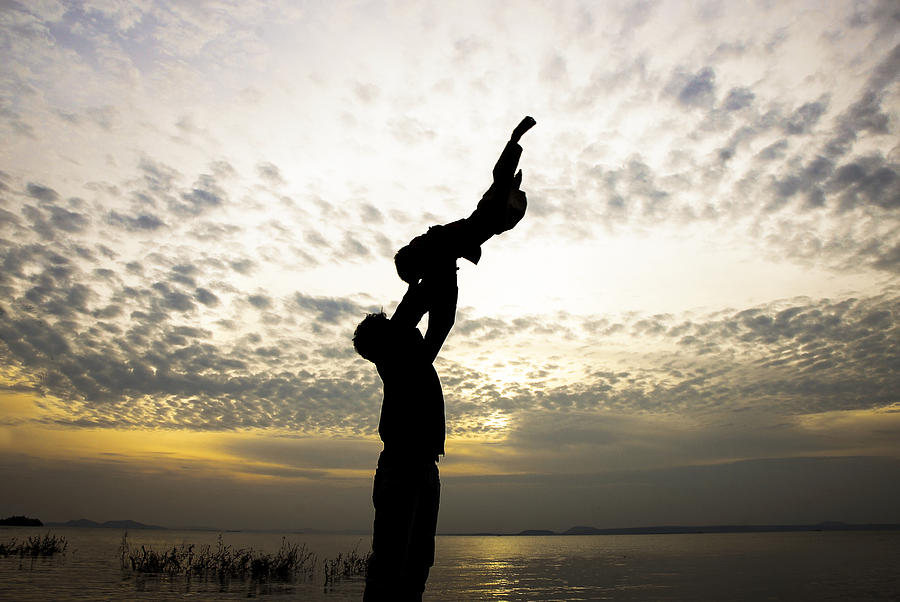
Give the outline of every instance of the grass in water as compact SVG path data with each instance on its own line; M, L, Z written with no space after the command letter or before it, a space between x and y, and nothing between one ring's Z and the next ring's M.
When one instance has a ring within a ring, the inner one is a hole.
M126 531L120 544L121 567L134 572L207 577L248 579L261 582L272 581L289 581L299 578L313 581L317 571L317 557L302 544L290 543L283 537L280 549L274 555L247 548L238 548L224 544L220 534L215 547L207 545L197 547L193 544L183 544L159 551L143 545L133 549L129 546ZM326 585L354 575L365 575L366 559L355 550L346 555L339 554L337 558L324 560Z
M17 555L21 557L29 556L33 557L44 556L51 556L57 553L62 553L66 550L68 543L65 537L53 535L49 532L43 536L37 535L29 537L24 541L20 542L14 538L8 543L0 543L0 557L14 556Z
M335 559L326 559L324 562L324 583L326 587L331 584L343 579L358 575L365 576L368 559L371 553L364 556L359 555L357 547L345 555L340 553Z

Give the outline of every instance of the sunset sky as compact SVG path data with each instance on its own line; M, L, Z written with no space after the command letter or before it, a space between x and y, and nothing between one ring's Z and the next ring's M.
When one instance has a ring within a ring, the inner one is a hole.
M351 333L366 311L393 310L406 288L393 269L393 252L427 227L467 215L490 183L491 169L513 127L527 114L538 123L521 141L528 212L517 228L486 243L480 265L460 261L458 320L436 363L444 387L448 428L439 532L731 523L900 522L900 9L895 1L725 2L324 2L25 0L0 2L0 493L0 515L25 514L47 521L128 519L171 526L284 529L369 529L381 390L376 369L352 351Z

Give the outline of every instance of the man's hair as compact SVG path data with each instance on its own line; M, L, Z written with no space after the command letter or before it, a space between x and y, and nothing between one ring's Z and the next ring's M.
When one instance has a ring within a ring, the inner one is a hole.
M385 313L381 312L367 314L363 320L356 327L353 338L353 345L358 354L364 358L374 363L387 343L388 331L390 323Z

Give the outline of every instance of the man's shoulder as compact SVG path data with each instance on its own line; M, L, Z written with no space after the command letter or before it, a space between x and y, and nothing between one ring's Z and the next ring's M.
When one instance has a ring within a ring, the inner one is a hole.
M397 339L392 347L391 352L386 354L374 364L380 370L393 368L397 366L404 366L416 360L421 360L423 357L424 337L419 329L415 327L411 327L397 333Z

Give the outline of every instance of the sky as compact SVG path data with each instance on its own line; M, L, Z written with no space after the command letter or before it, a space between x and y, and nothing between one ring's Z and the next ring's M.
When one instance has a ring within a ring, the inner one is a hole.
M479 265L460 260L458 319L435 365L445 388L447 433L439 533L729 523L900 522L900 10L894 1L365 2L0 1L0 415L0 514L37 516L45 521L133 519L150 524L248 529L369 530L381 386L375 367L353 353L351 333L367 311L393 311L406 288L394 272L393 253L429 226L467 216L490 183L491 169L513 127L527 114L538 123L522 140L527 215L515 229L487 242Z

